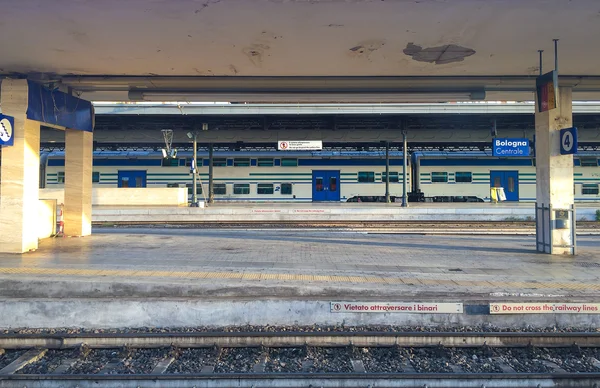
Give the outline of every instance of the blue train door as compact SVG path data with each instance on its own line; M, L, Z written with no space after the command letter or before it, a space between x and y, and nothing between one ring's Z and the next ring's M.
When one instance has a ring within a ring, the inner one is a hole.
M136 170L128 171L118 170L118 187L121 188L134 187L132 188L139 187L146 187L146 171L142 171Z
M490 171L490 187L503 187L506 197L506 201L519 201L519 192L518 171Z
M340 173L339 171L323 170L317 170L312 172L312 201L340 201L340 185L339 181Z

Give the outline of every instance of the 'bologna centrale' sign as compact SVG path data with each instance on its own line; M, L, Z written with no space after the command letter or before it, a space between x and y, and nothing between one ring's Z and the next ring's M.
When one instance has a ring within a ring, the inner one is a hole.
M493 156L509 157L512 156L530 156L530 147L528 139L510 138L493 138L493 144L492 148L493 152Z

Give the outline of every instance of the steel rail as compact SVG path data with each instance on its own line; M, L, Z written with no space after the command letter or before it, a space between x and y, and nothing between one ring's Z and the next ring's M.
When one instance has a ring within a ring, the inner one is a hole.
M170 346L185 347L209 347L213 346L226 347L281 347L322 346L332 347L357 346L364 347L387 346L420 347L435 346L458 347L476 347L480 346L501 347L521 347L528 346L551 347L568 347L574 345L585 347L600 347L600 333L595 332L571 333L477 332L456 332L450 333L428 332L245 332L197 332L193 333L135 333L61 334L0 334L0 348L9 349L20 349L37 347L51 349L60 349L76 347L85 344L92 348L112 348L126 346L141 348L150 348Z

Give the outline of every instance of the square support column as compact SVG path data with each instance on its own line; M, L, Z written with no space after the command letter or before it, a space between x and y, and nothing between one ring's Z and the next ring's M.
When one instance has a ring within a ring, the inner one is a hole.
M26 80L14 80L4 79L0 91L0 96L3 114L14 117L14 145L2 147L2 155L0 195L0 252L7 253L22 253L38 248L39 175L40 123L26 118L28 103L28 85Z
M65 132L65 179L64 212L64 233L69 236L86 236L91 234L92 208L92 167L93 133L89 132L74 130L67 128Z
M560 129L572 127L572 88L560 87L558 94L558 108L543 112L536 112L535 116L536 136L536 241L538 252L571 255L575 254L574 185L574 178L573 155L560 155Z

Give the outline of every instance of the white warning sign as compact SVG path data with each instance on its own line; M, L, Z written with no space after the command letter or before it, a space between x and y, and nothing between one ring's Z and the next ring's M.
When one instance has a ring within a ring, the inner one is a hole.
M560 314L600 314L600 303L490 303L490 314L541 314L545 313Z
M430 303L408 302L397 303L395 302L331 302L331 312L334 313L418 313L463 313L463 303Z
M278 150L282 151L295 150L322 150L322 140L316 141L278 141Z

